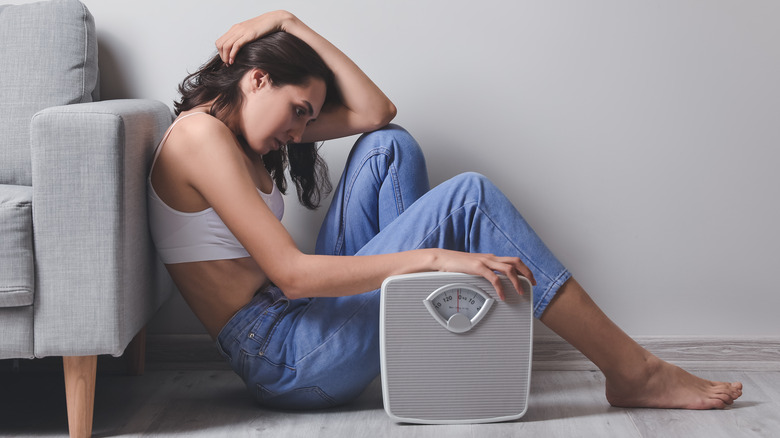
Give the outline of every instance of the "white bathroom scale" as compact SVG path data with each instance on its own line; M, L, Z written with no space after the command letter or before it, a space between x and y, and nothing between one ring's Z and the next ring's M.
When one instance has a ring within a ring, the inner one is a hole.
M431 424L456 424L510 421L521 417L526 413L530 384L533 327L531 283L526 279L519 277L525 293L521 297L506 277L501 277L507 301L501 301L491 284L482 277L457 273L431 272L388 277L382 285L380 315L380 353L383 399L386 412L395 422Z

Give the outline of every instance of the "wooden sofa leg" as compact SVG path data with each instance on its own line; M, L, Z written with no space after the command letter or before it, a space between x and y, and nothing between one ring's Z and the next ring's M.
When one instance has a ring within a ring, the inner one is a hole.
M69 430L71 438L91 437L93 418L97 360L97 356L67 356L63 358L66 396Z
M146 336L146 327L143 327L129 343L123 355L125 359L126 368L129 375L138 376L143 375L145 370L145 358Z

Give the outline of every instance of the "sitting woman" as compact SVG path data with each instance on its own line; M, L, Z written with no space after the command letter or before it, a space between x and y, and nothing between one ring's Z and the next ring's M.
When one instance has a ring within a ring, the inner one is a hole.
M174 105L178 116L157 149L149 181L149 208L153 237L160 256L186 301L253 394L263 405L287 408L319 408L349 402L379 374L379 288L387 276L424 271L453 271L483 276L496 287L499 298L522 291L516 276L525 276L535 285L533 297L535 316L594 362L606 376L606 399L614 406L705 409L726 407L741 395L741 384L705 381L650 354L610 321L543 243L509 201L487 178L473 173L459 175L429 191L423 152L409 133L390 123L397 111L385 94L343 53L288 12L275 11L234 26L216 42L219 54L180 84L181 100ZM287 168L303 205L314 209L329 189L326 169L313 142L364 133L352 150L321 229L314 255L301 253L281 223ZM501 289L498 272L511 279L516 291Z

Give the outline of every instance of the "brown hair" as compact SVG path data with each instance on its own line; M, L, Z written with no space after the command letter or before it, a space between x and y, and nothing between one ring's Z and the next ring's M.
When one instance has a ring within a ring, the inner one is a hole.
M243 96L238 84L247 71L258 68L268 73L272 86L305 85L312 78L321 78L326 84L325 106L338 104L339 96L333 73L317 53L302 40L286 32L276 32L244 45L235 57L232 65L226 66L218 55L214 57L195 72L187 76L179 86L181 100L173 104L176 115L213 100L209 113L224 121L242 106ZM299 201L309 209L315 209L332 188L328 176L327 164L320 158L316 143L304 143L286 146L277 151L270 152L263 156L264 164L281 193L285 193L287 188L284 172L289 168L290 177L296 187ZM248 151L246 141L239 135L239 142Z

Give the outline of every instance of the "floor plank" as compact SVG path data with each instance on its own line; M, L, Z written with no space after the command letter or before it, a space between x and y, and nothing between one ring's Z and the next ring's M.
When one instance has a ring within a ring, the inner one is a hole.
M522 421L525 427L523 431L547 437L582 437L605 436L640 437L629 417L623 410L615 409L608 404L604 395L604 378L601 373L590 371L535 371L532 376L532 387L529 405L529 411Z
M239 378L227 370L166 370L148 370L144 376L133 377L116 374L98 374L96 394L94 436L155 437L353 437L420 438L445 436L459 438L535 436L553 437L727 437L757 437L780 436L780 372L709 371L698 374L710 379L743 381L746 395L728 410L696 412L671 410L621 409L610 407L604 397L604 379L600 373L589 371L533 371L530 404L527 415L516 422L488 424L447 426L403 425L392 422L382 408L381 389L378 379L355 403L345 407L317 412L285 412L259 408L250 398ZM0 437L67 437L64 389L61 374L49 372L16 373L3 371L0 376Z

